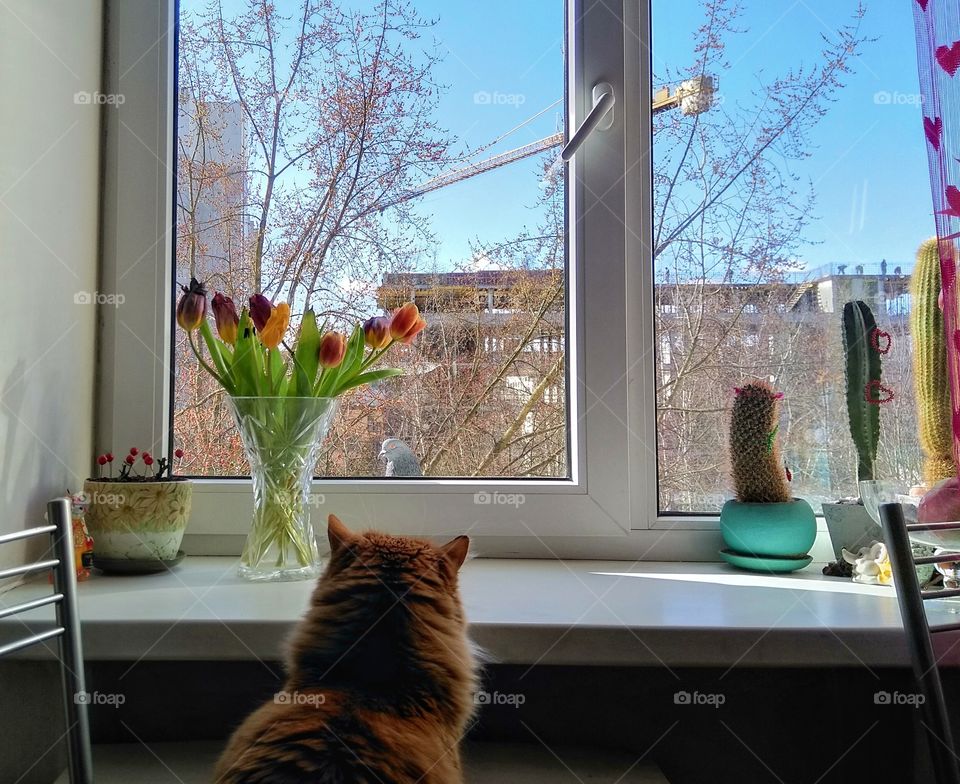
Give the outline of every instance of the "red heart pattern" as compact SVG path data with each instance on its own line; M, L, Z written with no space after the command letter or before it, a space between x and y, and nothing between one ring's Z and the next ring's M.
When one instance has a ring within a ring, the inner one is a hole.
M955 217L960 217L960 189L952 185L946 188L945 195L946 201L948 206L944 209L937 212L939 214Z
M960 41L956 41L950 46L943 45L937 48L935 52L935 57L940 66L952 77L960 67Z
M876 327L871 333L871 343L874 349L883 355L888 353L892 345L892 338L891 334Z
M952 289L955 281L956 275L955 265L952 259L945 259L941 256L942 289L947 290Z
M939 152L940 148L943 124L940 116L932 119L927 117L923 118L924 131L927 139L933 148Z
M894 391L884 386L877 380L873 380L865 387L865 399L868 403L875 404L884 404L890 402L895 398Z

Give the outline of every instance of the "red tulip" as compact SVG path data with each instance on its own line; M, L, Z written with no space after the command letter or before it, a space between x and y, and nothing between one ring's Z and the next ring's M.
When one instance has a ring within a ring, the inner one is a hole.
M112 463L114 459L114 455L112 453L108 452L105 456L107 461L108 462Z
M337 332L328 332L322 337L319 349L319 362L322 367L327 368L332 368L340 365L345 355L347 346L347 340L345 336Z
M381 316L368 319L363 325L366 344L374 349L379 349L389 345L392 339L390 329L391 320L388 317Z
M130 447L129 454L132 456L136 456L139 452L138 448L134 447Z
M390 332L393 339L409 344L413 339L426 325L425 320L420 316L419 311L415 303L410 302L405 304L394 312L390 325Z
M107 464L108 461L106 455L102 455L97 458L97 462L99 466L103 466Z
M249 298L250 316L256 329L260 332L267 323L270 317L274 307L270 300L261 294L255 294Z
M207 303L205 286L192 277L189 286L181 286L183 294L177 306L176 315L177 321L180 327L189 332L198 328L206 316Z
M126 464L131 465L133 465L135 461L135 456L132 454L130 454L126 456L125 460Z
M154 463L154 461L153 457L148 454L144 454L143 458L142 458L145 465L150 466Z
M236 342L239 319L233 300L217 291L212 299L212 308L219 336L225 342L232 345Z

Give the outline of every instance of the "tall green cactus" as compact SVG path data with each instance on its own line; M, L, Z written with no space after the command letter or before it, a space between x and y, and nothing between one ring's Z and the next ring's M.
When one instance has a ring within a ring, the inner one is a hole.
M742 502L777 503L790 501L791 497L784 466L781 459L777 436L779 427L779 401L782 396L764 382L754 382L737 389L732 410L730 428L730 448L733 478L737 499Z
M879 404L870 400L880 394L881 360L878 338L879 334L874 316L868 305L860 300L846 303L843 310L843 342L846 372L846 397L850 431L858 454L857 481L873 480L879 440L880 426Z
M913 343L914 381L920 443L924 454L923 477L927 483L932 484L956 474L952 453L951 414L944 321L938 301L941 288L941 277L937 238L933 237L920 245L916 257L916 263L910 282L911 301L910 326Z

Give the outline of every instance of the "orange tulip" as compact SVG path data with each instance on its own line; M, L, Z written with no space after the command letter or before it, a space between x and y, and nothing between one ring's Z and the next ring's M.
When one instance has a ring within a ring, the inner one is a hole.
M263 327L258 334L261 342L269 349L276 349L284 338L290 321L290 305L284 302L274 307L269 317Z
M322 337L319 349L319 364L324 368L333 368L339 366L343 360L346 352L347 344L347 340L345 336L337 332L328 332Z
M410 302L405 304L394 312L390 325L390 333L393 339L409 344L417 334L425 328L426 322L421 316L415 303Z

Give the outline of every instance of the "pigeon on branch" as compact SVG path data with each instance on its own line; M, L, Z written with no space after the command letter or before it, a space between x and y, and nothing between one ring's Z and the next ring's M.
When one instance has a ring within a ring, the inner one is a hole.
M389 438L384 441L379 455L380 459L385 461L385 477L417 477L422 476L422 471L416 455L404 441L396 438Z

